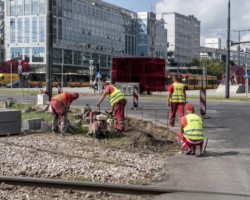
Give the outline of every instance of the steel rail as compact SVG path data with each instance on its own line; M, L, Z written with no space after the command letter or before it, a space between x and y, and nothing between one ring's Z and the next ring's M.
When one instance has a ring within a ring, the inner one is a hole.
M130 194L143 195L157 195L169 193L177 193L177 192L206 194L223 195L239 196L246 197L250 197L250 193L236 193L218 192L201 190L181 189L171 188L159 186L145 185L137 185L123 184L107 183L91 182L85 181L69 180L53 179L39 178L27 177L5 176L0 176L0 183L10 184L11 185L32 186L48 188L69 189L81 190L86 191L104 191L112 193Z

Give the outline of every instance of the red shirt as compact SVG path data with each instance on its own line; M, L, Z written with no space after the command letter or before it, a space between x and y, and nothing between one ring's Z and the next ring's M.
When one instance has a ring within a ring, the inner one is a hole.
M114 90L114 87L111 85L107 85L105 89L105 93L107 94L111 94Z
M65 93L66 101L67 101L69 105L73 102L74 98L73 94L65 92L67 93Z

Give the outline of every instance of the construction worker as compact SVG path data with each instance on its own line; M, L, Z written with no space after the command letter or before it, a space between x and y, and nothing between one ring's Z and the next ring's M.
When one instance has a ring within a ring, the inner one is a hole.
M52 131L55 133L60 133L64 134L67 132L68 126L67 112L69 111L70 106L73 101L79 98L79 94L77 93L71 93L65 92L52 97L51 100L50 104L52 111Z
M114 127L117 132L120 133L125 131L125 113L126 99L124 93L119 89L114 86L109 84L108 82L104 82L103 85L104 92L100 99L96 105L99 107L106 96L107 95L108 95L110 104L111 104L112 110L110 113L111 114L114 116Z
M172 76L173 82L168 88L169 95L168 96L168 106L170 107L169 124L169 125L173 127L175 123L175 118L177 110L178 110L179 120L180 123L180 117L184 116L184 107L186 100L186 88L184 84L179 82L179 77L176 75Z
M202 148L204 137L202 122L202 120L200 116L194 113L195 111L193 104L187 104L186 107L186 112L187 114L181 118L180 127L180 133L178 134L178 138L180 141L182 145L182 149L185 154L195 154L195 148L198 144L200 147L200 153L202 153Z

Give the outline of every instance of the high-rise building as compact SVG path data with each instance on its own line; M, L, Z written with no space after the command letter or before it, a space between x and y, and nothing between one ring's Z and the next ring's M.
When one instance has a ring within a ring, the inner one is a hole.
M192 58L199 58L200 53L199 48L200 50L200 21L192 15L186 16L183 15L175 12L171 12L169 13L162 13L162 18L165 22L165 27L168 31L168 39L167 39L169 44L168 51L173 51L175 59L176 60L174 61L178 63L178 65L183 65L186 63L190 63L192 60Z
M156 20L156 16L155 13L151 12L140 12L138 13L137 34L137 53L135 53L139 56L154 57L165 59L167 58L167 31L164 27L164 21L160 20Z

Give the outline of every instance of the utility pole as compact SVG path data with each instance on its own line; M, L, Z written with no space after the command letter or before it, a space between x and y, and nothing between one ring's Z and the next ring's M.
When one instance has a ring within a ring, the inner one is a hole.
M225 94L225 98L229 98L229 83L230 69L230 65L229 67L230 63L229 64L230 60L230 0L228 0L228 11L227 28L227 51L226 68L226 81Z
M46 91L49 96L49 100L51 99L52 93L52 79L51 81L52 76L53 58L53 43L52 34L53 24L52 5L52 0L47 0L47 12L46 19L47 23L46 36L46 60L47 64L46 73Z

